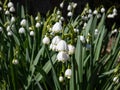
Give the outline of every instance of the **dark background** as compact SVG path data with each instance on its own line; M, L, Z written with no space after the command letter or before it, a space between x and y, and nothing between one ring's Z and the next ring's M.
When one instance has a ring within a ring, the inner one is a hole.
M118 22L116 23L119 28L120 26L119 22L120 24L120 0L65 0L65 5L63 10L62 8L63 16L66 17L66 11L67 13L66 9L68 5L69 2L72 1L77 3L78 4L76 10L75 9L75 14L76 16L81 13L87 2L88 3L89 3L91 9L93 10L101 5L102 5L107 9L114 5L115 5L118 11L118 15L113 19L108 19L110 20L106 21L107 25L110 26L114 23L112 22ZM29 6L27 7L28 9L28 13L31 15L36 16L36 15L38 11L40 12L42 16L45 16L46 14L49 10L54 10L52 9L56 6L59 7L59 4L64 0L12 0L12 3L13 1L16 7L18 2L20 5Z

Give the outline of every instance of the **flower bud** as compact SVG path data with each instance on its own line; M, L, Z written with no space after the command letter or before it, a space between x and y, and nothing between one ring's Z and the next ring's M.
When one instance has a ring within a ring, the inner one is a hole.
M6 29L7 31L11 31L11 29L9 25L8 25Z
M25 30L22 26L19 30L20 35L21 34L25 33Z
M62 40L61 39L57 45L57 50L59 51L63 51L68 52L68 46L66 42L67 41Z
M0 11L2 11L2 7L0 7Z
M76 33L80 31L78 30L80 29L74 28L74 32L76 32Z
M16 59L13 59L12 63L16 65L20 62Z
M49 37L45 36L42 41L44 43L42 44L47 44L47 46L50 42L50 41Z
M59 82L63 82L64 80L63 76L59 76Z
M60 61L64 63L69 59L69 56L66 52L62 51L60 52L59 52L57 56L57 59L60 63Z
M67 69L65 72L65 78L66 76L69 80L71 77L72 73L71 69Z
M60 22L56 22L53 26L52 28L52 32L57 33L61 32L62 28L62 26Z
M97 36L98 34L98 29L95 29L94 35Z
M75 8L77 7L77 3L72 3L72 7Z

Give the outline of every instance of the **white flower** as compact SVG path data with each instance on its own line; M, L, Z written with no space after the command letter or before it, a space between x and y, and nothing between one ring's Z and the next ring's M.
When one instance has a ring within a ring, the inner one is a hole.
M63 21L64 21L64 17L60 17L60 20Z
M67 41L62 40L58 42L60 43L57 44L57 50L60 51L64 51L68 52L68 46L66 42Z
M114 29L111 33L113 34L117 32L117 29Z
M15 17L11 17L11 23L14 23L15 21Z
M5 12L5 15L9 15L10 13L7 9Z
M58 10L57 13L59 16L61 13L61 11Z
M34 36L34 31L30 31L30 36Z
M10 25L9 27L8 25L6 30L8 31L11 31Z
M13 32L12 34L12 31L8 31L7 34L8 36L12 36Z
M63 8L64 4L64 2L61 2L60 4L60 8Z
M114 15L113 14L109 14L108 13L107 18L114 18Z
M93 14L97 15L99 13L97 12L99 11L95 10L94 9Z
M60 51L57 56L57 60L63 62L64 63L69 59L69 55L65 52L64 51Z
M83 43L85 43L85 37L81 35L80 37L80 41Z
M0 7L0 11L2 11L2 7Z
M113 10L113 13L117 13L117 9L115 7Z
M77 3L72 3L72 7L75 8L77 7Z
M98 20L101 16L101 14L97 14L97 15Z
M51 43L50 46L50 50L55 51L57 51L56 47L57 46Z
M2 26L1 28L0 26L0 32L4 31L3 30Z
M63 76L59 76L59 82L63 82L64 80Z
M67 8L68 11L71 11L72 10L72 6L69 4Z
M35 26L37 27L35 28L39 28L40 27L40 23L38 21Z
M119 83L119 76L118 78L117 76L113 78L113 82L118 83Z
M69 55L71 55L75 53L75 47L73 45L69 44L68 46L69 52L68 50Z
M115 16L118 14L115 12L114 11L112 15Z
M20 62L16 59L13 59L12 63L16 65Z
M92 12L91 8L90 10L89 8L88 13L91 14Z
M60 22L56 22L53 26L52 28L52 32L57 33L61 32L62 28L62 26Z
M14 7L10 7L9 11L11 12L15 12L15 8Z
M105 8L102 7L101 9L101 13L104 13L105 12Z
M93 15L92 14L88 14L88 18L92 17Z
M27 22L26 19L22 19L22 21L20 23L21 26L26 26Z
M71 69L67 69L65 72L65 78L66 76L69 80L70 79L72 74L72 70Z
M20 35L21 34L25 33L25 30L22 26L19 30Z
M47 46L50 42L49 36L48 38L45 34L45 36L42 41L44 43L42 44L47 44Z
M38 15L37 17L36 15L35 20L38 21L39 19Z
M95 29L94 35L97 36L98 34L98 29Z
M9 2L7 6L9 7L7 8L13 7L15 5L11 2Z
M73 16L73 14L70 10L70 12L68 12L67 16L69 17Z
M61 40L62 39L58 36L55 36L52 40L52 44L57 45Z

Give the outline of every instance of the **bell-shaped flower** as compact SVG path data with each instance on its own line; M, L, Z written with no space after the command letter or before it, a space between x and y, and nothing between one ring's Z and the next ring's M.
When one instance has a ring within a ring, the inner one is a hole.
M4 31L3 30L2 26L1 28L0 26L0 32Z
M21 34L25 33L25 30L22 26L19 30L20 35Z
M68 46L69 51L68 49L68 51L69 55L73 55L75 52L75 46L74 46L70 44Z
M105 8L102 7L101 9L101 13L104 13L105 12Z
M62 40L60 42L59 40L59 44L58 42L56 49L57 47L57 51L63 51L68 52L68 46L66 42L67 41Z
M14 7L10 7L9 11L11 12L15 12L15 8Z
M85 37L81 35L80 37L80 41L83 43L85 43Z
M20 23L21 26L26 26L27 22L26 19L22 19L22 21Z
M64 77L63 76L59 76L59 82L63 82L64 81Z
M34 31L30 31L30 36L34 36L35 32L34 34Z
M50 41L49 37L45 36L42 41L44 43L42 44L47 44L47 46L50 42Z
M60 63L60 61L64 63L69 59L69 56L66 52L62 51L60 52L59 52L57 56L57 59Z
M8 6L7 4L8 8L15 6L14 5L12 2L8 2Z
M52 32L57 33L61 32L62 28L62 26L60 22L56 22L53 26L52 28Z
M72 70L71 69L67 69L65 72L65 78L66 76L69 80L70 79L72 74Z

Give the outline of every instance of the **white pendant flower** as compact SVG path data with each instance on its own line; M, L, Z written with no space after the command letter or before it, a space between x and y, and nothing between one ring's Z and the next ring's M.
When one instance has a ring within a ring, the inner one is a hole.
M85 43L85 37L81 35L80 37L80 41L83 43Z
M60 8L63 8L64 4L64 2L61 2L60 4Z
M58 36L55 36L52 40L52 44L57 45L61 40L62 39Z
M21 26L26 26L27 22L26 19L22 19L22 21L20 23Z
M72 10L72 6L69 4L67 8L68 11L71 11Z
M3 30L2 26L1 28L0 26L0 32L4 31Z
M59 76L59 82L63 82L64 80L63 76Z
M25 33L25 30L22 26L19 30L20 35L21 34Z
M14 23L15 21L15 17L11 17L11 23Z
M62 51L60 52L59 52L57 56L57 59L60 63L60 61L64 63L69 59L69 56L66 52Z
M7 31L11 31L11 29L9 25L8 25L6 29Z
M70 79L72 74L72 70L71 69L67 69L65 72L65 78L66 76L69 80Z
M95 29L94 35L97 36L99 32L98 33L98 29Z
M104 13L105 12L105 8L101 8L101 13Z
M113 14L109 14L108 13L107 18L114 18L114 15Z
M16 65L20 62L16 59L13 59L12 63Z
M67 41L62 40L60 42L59 40L59 44L58 42L56 49L57 47L57 51L63 51L68 52L68 46L66 42Z
M13 35L12 31L8 31L7 34L8 36L12 36Z
M50 42L49 36L48 38L45 34L45 36L42 41L44 45L45 43L47 46Z
M113 78L113 82L115 83L119 83L119 76L118 78L117 76Z
M30 36L34 36L34 31L30 31Z
M70 12L68 12L67 16L69 17L73 16L73 14L70 10Z
M53 26L52 28L52 32L56 33L60 33L62 30L62 26L60 22L56 22Z
M10 13L7 9L5 12L5 15L9 15Z
M14 5L12 2L8 2L8 6L7 4L8 8L15 6Z
M94 9L93 14L97 15L99 13L97 12L99 11L95 10Z
M69 55L73 55L75 52L75 47L73 45L69 44L68 46L69 52L68 50Z
M40 23L38 21L35 26L37 27L35 28L39 28L40 27Z
M14 7L10 7L9 11L11 12L15 12L15 8Z

